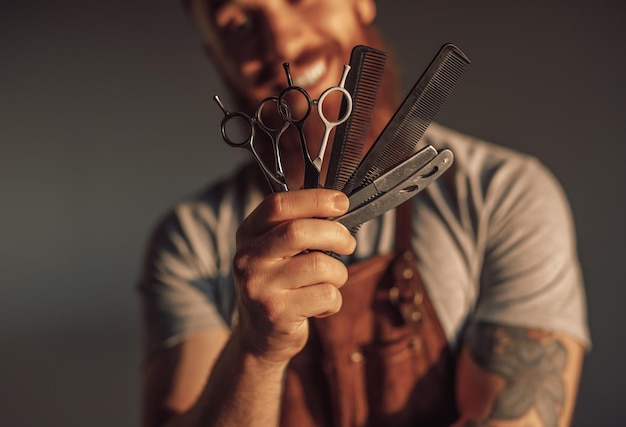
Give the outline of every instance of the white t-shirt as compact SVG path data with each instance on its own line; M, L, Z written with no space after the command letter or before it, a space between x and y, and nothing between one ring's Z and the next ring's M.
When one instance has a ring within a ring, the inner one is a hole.
M449 148L454 154L454 164L440 179L412 199L412 242L421 276L449 342L454 347L465 324L471 319L516 326L542 329L567 333L589 347L585 296L577 254L573 224L567 200L555 179L535 158L475 139L434 124L429 127L420 145L430 144L438 149ZM262 199L262 190L267 184L259 175L255 165L251 165L197 195L177 204L156 229L147 253L139 285L142 304L145 356L177 343L187 334L208 328L231 328L236 309L231 264L235 249L235 231L240 223ZM357 250L346 262L356 261L392 251L395 228L395 213L391 211L361 226L357 236Z

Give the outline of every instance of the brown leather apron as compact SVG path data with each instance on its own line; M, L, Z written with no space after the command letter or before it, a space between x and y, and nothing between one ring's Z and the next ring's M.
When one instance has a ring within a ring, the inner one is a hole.
M372 427L431 426L448 425L457 418L453 389L455 360L416 268L415 258L411 248L410 205L406 203L397 209L396 254L375 257L349 266L349 280L342 289L343 305L339 313L324 319L311 319L309 340L306 346L290 363L286 373L281 418L281 427L339 427L368 426Z

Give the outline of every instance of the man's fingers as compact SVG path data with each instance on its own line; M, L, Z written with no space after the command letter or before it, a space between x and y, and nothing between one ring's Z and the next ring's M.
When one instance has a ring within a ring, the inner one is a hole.
M310 279L306 282L292 282L292 286L297 283L299 287L290 289L286 295L287 309L295 317L325 317L336 313L340 310L342 303L342 297L339 290L346 282L348 278L348 271L344 264L338 260L318 252L312 252L292 258L283 270L286 281L301 273Z
M277 276L287 289L295 289L301 287L305 287L321 283L327 283L339 288L347 281L348 277L347 269L342 262L326 254L319 252L309 252L294 257L283 263L277 263L275 267L279 272Z
M275 306L285 292L299 288L325 283L330 284L338 288L346 282L348 277L347 269L342 262L330 256L320 252L309 252L293 257L263 265L259 268L251 268L244 257L240 263L237 258L233 265L239 276L244 279L241 283L243 293L250 299L265 304Z
M239 229L239 234L250 235L259 235L265 233L277 224L292 219L317 217L322 218L339 216L347 211L349 204L347 196L339 191L326 189L310 189L276 193L268 197L244 220Z
M307 250L317 250L328 251L343 255L350 255L356 247L356 240L344 226L338 223L321 219L300 219L281 223L256 241L253 249L269 259L280 259L296 255Z
M342 297L338 288L328 283L319 284L303 287L293 290L288 293L287 300L289 304L288 309L291 311L293 316L304 318L326 316L336 313L340 310L342 303Z

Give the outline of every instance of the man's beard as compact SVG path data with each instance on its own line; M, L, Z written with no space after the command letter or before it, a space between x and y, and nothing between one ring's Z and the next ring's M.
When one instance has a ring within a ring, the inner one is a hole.
M370 26L364 28L364 44L389 54L378 93L378 97L366 139L363 154L364 154L382 131L392 116L399 102L399 83L397 75L397 70L390 51L377 30ZM280 149L282 158L288 161L284 165L286 176L301 176L302 166L302 156L299 138L291 126L280 141ZM314 108L305 124L305 135L311 158L315 158L319 142L325 129ZM240 111L253 115L257 108L256 101L251 99L243 92L236 91L231 85L231 93L233 101L238 107ZM261 156L268 161L268 165L273 165L271 145L264 132L256 132L256 148ZM349 62L350 52L346 52L345 64ZM328 164L327 155L323 163ZM325 153L331 153L328 147Z
M377 30L371 26L363 27L364 40L364 44L390 54L385 69L379 92L376 108L395 108L399 101L399 85L397 73L397 69L390 51L387 45ZM231 93L233 103L237 106L238 110L253 116L258 106L257 100L251 99L245 92L231 84L226 79L226 83ZM351 52L344 52L341 54L345 57L344 63L348 64ZM281 88L278 88L274 96L278 95ZM282 74L282 63L280 69ZM337 82L340 76L337 76ZM286 77L285 79L285 88L286 86ZM327 47L331 49L334 47Z

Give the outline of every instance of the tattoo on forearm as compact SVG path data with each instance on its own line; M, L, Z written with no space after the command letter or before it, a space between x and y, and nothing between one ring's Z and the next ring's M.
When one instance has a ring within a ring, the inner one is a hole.
M528 329L483 323L471 325L467 333L466 344L475 362L485 370L502 376L506 382L506 387L495 399L490 418L506 420L519 418L534 408L546 427L557 427L558 417L563 407L565 396L565 389L562 378L567 356L565 348L552 334Z

